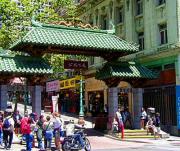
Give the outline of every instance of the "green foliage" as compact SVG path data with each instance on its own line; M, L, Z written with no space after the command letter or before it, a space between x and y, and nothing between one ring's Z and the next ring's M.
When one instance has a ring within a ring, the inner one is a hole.
M76 14L75 15L76 10L75 5L74 5L72 0L18 0L19 2L18 3L12 0L0 0L0 16L2 16L2 27L0 30L0 48L7 49L13 43L18 39L23 36L27 33L31 26L31 20L34 15L35 19L41 22L46 23L50 23L54 21L65 20L69 20L69 18L75 18ZM54 71L55 75L52 76L58 78L60 74L58 74L64 72L63 66L64 60L64 56L62 55L58 55L48 54L43 57L51 64L51 65ZM13 54L23 54L20 52L15 52L7 51Z
M15 1L11 0L1 0L0 3L0 14L2 17L2 27L0 30L0 47L7 48L20 36L23 36L27 31L31 25L31 20L32 16L35 16L35 18L42 22L48 23L54 21L62 20L68 18L72 18L76 15L75 12L76 10L72 0L19 0L18 4Z

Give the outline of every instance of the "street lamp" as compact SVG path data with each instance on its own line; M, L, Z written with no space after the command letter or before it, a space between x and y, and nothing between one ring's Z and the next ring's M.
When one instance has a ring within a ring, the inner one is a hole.
M25 113L27 109L28 95L28 91L27 78L24 78L24 82L25 88L24 93L25 91L24 100L24 113Z
M83 91L83 84L82 73L80 70L80 106L79 119L78 123L81 125L85 124L84 123L84 114L83 101L83 93L82 95Z

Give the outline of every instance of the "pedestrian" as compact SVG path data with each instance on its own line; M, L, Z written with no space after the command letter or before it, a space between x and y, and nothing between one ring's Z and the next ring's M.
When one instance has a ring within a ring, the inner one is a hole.
M24 117L22 117L20 126L20 130L22 135L21 143L21 145L23 141L26 141L26 138L23 127L28 121L28 117L29 117L27 109L24 113Z
M0 111L0 145L3 146L3 140L2 136L3 132L3 128L2 130L4 116L3 111Z
M132 123L131 112L130 114L129 110L127 106L124 111L125 118L124 125L127 126L127 121L129 124L129 126L132 130Z
M141 118L140 116L141 120L140 122L141 128L141 130L144 130L145 128L146 118L147 120L147 114L144 108L142 106L141 111Z
M149 116L148 121L146 124L147 134L148 136L149 132L152 134L154 134L154 131L155 127L153 123L153 119L150 117Z
M46 120L43 125L44 135L44 144L45 150L46 148L51 149L51 145L53 136L53 124L51 120L49 119L51 119L49 115L48 117L47 115Z
M104 106L104 112L105 116L108 116L108 105L106 103Z
M118 123L116 119L117 118L113 118L112 127L112 133L114 134L118 132Z
M43 145L42 141L43 135L43 130L44 116L42 115L41 114L37 123L36 124L37 128L36 137L37 135L38 147L39 149L43 149Z
M121 112L121 108L119 107L116 113L116 116L115 116L118 123L118 131L120 132L121 130L121 139L124 139L124 124L122 118Z
M62 122L61 122L59 113L55 112L53 114L53 120L52 118L54 130L53 132L55 139L55 145L57 150L61 149L60 148L60 131L62 124Z
M155 140L157 135L160 139L160 130L161 132L160 126L160 122L161 124L160 119L160 113L157 112L155 116L154 123L155 127L154 134Z
M32 133L31 127L32 121L31 117L27 117L29 118L24 118L24 121L22 118L23 122L22 128L23 132L24 137L25 135L26 147L26 151L31 151L33 146L34 135Z
M5 114L5 119L4 119L2 128L3 130L3 140L5 145L5 149L10 149L12 144L13 137L14 125L14 121L12 117L12 109L6 109Z
M15 130L15 134L18 134L16 135L20 134L20 128L22 116L20 114L18 110L16 110L16 111L13 115L14 122L15 122L14 126Z

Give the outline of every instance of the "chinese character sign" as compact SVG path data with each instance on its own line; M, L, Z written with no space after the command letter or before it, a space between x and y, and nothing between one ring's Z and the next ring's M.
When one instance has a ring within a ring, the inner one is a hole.
M67 69L88 69L88 62L86 61L82 61L68 60L64 60L64 68Z
M56 81L47 82L46 85L46 92L59 91L60 87L60 81L58 80L54 80Z
M177 126L179 130L180 128L180 85L177 85L176 88L176 104L177 118Z

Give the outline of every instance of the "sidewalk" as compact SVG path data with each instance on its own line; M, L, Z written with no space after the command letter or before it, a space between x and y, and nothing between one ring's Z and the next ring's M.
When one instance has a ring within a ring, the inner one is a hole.
M124 139L122 140L114 136L104 133L94 130L93 127L92 119L90 118L86 118L85 116L85 126L88 130L90 132L86 132L88 133L88 136L103 136L116 140L131 142L144 143L151 143L163 141L179 141L180 143L180 137L172 136L168 137L170 138L164 139L159 139L155 140L154 138L148 138L144 139L142 138L136 139L138 138L134 139ZM61 117L62 117L64 121L74 120L75 123L78 123L78 115L72 114L62 114ZM18 103L18 107L17 107L21 114L23 115L24 113L24 105ZM49 115L51 116L52 114L49 112L44 112L42 109L42 115L46 116ZM30 114L32 112L32 108L31 106L27 106L27 109Z

